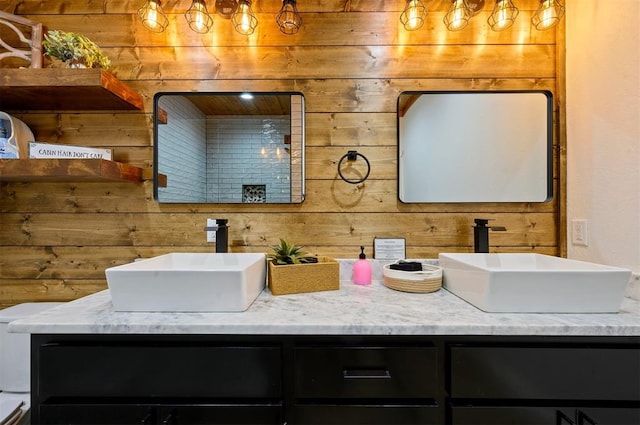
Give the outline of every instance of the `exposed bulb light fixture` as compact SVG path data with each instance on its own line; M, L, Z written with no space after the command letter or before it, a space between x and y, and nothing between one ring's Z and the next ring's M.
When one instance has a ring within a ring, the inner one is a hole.
M239 0L236 8L231 18L236 31L244 35L251 35L255 30L258 24L258 20L251 8L251 0Z
M443 20L448 30L453 31L457 31L461 30L466 27L472 15L466 0L452 0L451 6L448 11Z
M239 33L245 35L253 34L258 24L258 20L251 6L252 0L215 0L215 12L223 18L231 18L234 28ZM486 0L450 0L451 2L443 21L448 31L459 31L467 26L471 18L482 11ZM545 30L556 26L564 16L565 10L562 0L539 0L539 5L531 19L531 24L538 30ZM167 28L169 21L162 8L161 0L145 0L144 4L137 12L144 27L153 32L160 33ZM502 31L511 27L520 12L511 0L495 0L494 6L487 22L493 31ZM296 34L303 24L303 20L297 9L297 0L282 0L282 5L276 16L276 22L281 32L288 35ZM210 31L214 22L207 9L206 0L192 0L190 8L185 12L185 17L192 31L204 34ZM421 0L406 0L405 6L400 16L400 21L407 32L423 28L428 12Z
M492 12L487 21L493 31L502 31L512 26L519 13L519 11L512 2L511 0L496 0L496 2Z
M538 8L535 12L532 18L532 24L539 30L545 30L553 27L559 23L564 14L565 10L564 6L557 0L540 0L540 4Z
M162 8L160 0L147 0L145 4L138 10L138 14L144 26L152 32L162 32L168 25L168 20Z
M276 17L276 21L281 32L288 35L292 35L298 32L303 22L302 18L298 12L296 4L296 0L283 0L283 4L279 12Z
M185 14L186 19L191 29L196 32L201 33L207 33L211 28L213 24L213 20L208 11L204 0L193 0L191 6Z
M427 14L427 10L423 4L420 0L407 0L406 5L402 13L401 12L400 20L402 24L407 31L411 31L416 30L422 27L424 23Z

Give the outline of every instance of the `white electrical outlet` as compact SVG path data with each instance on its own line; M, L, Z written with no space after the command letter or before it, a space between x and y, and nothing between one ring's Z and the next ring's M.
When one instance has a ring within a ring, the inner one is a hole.
M212 242L216 242L216 232L214 231L206 231L206 234L207 242L212 243ZM213 227L217 225L216 219L207 219L206 226L207 227Z
M588 220L584 219L572 219L572 245L587 246L589 245Z

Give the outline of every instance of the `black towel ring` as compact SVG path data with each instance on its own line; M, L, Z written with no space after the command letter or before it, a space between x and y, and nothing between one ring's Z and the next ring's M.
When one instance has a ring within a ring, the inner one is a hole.
M348 153L342 156L338 163L338 173L341 179L346 182L352 184L358 184L363 182L367 179L369 175L371 170L371 166L369 160L363 155L354 150L346 152ZM363 158L367 165L367 171L364 177L358 180L350 180L344 177L341 170L341 166L342 162L346 159L349 161L356 161L358 156Z

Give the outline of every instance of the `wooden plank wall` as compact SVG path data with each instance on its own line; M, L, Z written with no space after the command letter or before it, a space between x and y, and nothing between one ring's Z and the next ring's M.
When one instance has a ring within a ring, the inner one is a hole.
M257 0L254 4L260 23L254 36L237 35L228 21L214 15L214 30L205 36L190 31L181 13L189 7L189 0L163 1L171 25L162 35L145 30L135 16L143 0L108 0L97 2L58 0L8 0L0 9L41 22L48 28L83 33L98 44L111 59L115 75L145 96L145 112L37 113L26 111L15 114L32 128L37 140L112 148L116 160L146 167L152 164L152 98L159 91L297 90L305 93L307 128L307 199L300 205L166 205L153 202L151 183L1 183L0 188L0 307L31 301L71 300L106 288L104 268L173 251L206 252L215 249L205 241L205 218L229 218L231 252L267 252L280 236L306 246L310 252L342 258L355 258L362 244L371 252L373 237L406 237L408 257L436 258L439 252L472 252L472 224L475 217L495 219L495 224L505 226L508 231L491 233L491 251L564 254L564 237L561 226L564 164L562 135L555 135L555 197L550 203L403 204L397 200L397 163L396 100L403 90L547 89L555 93L556 130L563 105L562 78L563 29L538 32L528 22L539 0L516 0L521 13L512 29L497 34L485 24L492 6L490 1L462 32L447 32L442 23L449 0L425 0L429 13L425 26L417 32L406 32L398 22L403 0L299 0L304 26L296 36L281 35L274 22L280 0ZM354 186L339 180L336 165L341 156L355 148L372 162L370 179Z

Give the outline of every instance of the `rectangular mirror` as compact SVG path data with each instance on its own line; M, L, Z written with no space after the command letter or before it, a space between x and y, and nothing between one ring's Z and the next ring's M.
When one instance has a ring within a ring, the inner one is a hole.
M302 93L236 93L173 92L156 94L154 98L154 197L156 201L166 203L301 203L305 197L304 154L305 137L304 100Z
M398 100L398 194L400 201L408 203L449 202L545 202L552 198L553 171L552 160L553 133L552 129L553 109L551 92L543 91L503 91L499 92L402 92Z

